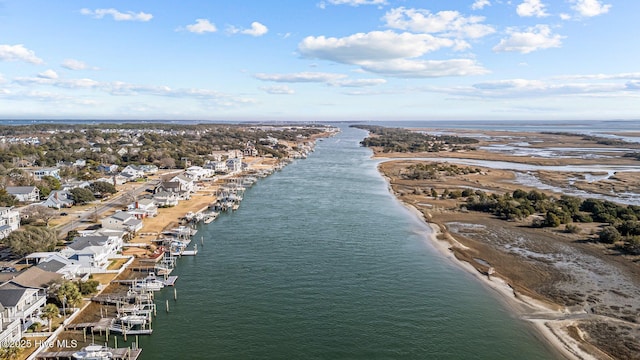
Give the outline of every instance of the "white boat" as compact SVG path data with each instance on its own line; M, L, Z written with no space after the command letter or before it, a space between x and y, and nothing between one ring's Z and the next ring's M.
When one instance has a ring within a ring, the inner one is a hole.
M147 317L142 315L125 315L118 318L117 319L117 320L124 324L131 325L145 325L147 321Z
M139 281L134 282L133 290L138 291L158 291L164 288L164 282L157 279L154 273L150 273L147 277Z
M83 348L83 349L72 354L72 358L78 360L109 360L113 359L113 354L109 350L109 348L99 345L90 345Z

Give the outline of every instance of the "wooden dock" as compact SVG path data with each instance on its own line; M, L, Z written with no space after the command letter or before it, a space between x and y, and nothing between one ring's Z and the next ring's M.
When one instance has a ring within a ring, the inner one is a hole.
M141 354L142 349L119 348L115 349L110 347L108 351L114 356L110 359L119 360L134 360L138 359ZM35 359L74 359L73 354L78 351L58 351L56 352L44 352L37 355Z

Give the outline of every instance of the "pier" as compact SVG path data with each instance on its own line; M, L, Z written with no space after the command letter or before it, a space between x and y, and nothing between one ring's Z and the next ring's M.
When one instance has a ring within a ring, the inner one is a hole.
M120 348L107 348L106 352L107 350L112 355L110 359L117 360L134 360L138 359L141 354L142 349ZM74 359L74 354L78 351L58 351L54 352L44 352L37 355L35 359L54 359L58 360L65 359Z

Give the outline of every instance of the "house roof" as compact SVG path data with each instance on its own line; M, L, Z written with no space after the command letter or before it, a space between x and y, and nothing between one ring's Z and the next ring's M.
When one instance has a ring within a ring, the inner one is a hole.
M133 216L129 213L124 211L119 211L110 216L111 218L122 221L125 221L131 218Z
M155 204L155 201L152 199L142 199L138 201L139 206L140 205L147 206Z
M21 194L28 194L32 192L38 188L34 186L21 186L13 187L9 186L5 188L7 192L8 193L12 195Z
M30 267L17 275L12 281L18 284L26 287L35 288L41 288L48 287L48 285L62 278L62 275L54 272L50 272L45 270L38 267Z
M108 240L108 236L86 236L82 237L75 237L73 242L67 246L74 250L81 250L89 246L103 246Z
M5 307L15 307L20 301L26 292L27 292L28 288L15 283L12 281L7 282L7 283L0 285L0 303Z
M65 267L67 264L64 263L56 260L52 260L48 261L39 263L41 264L36 265L36 267L47 272L51 272L54 273Z

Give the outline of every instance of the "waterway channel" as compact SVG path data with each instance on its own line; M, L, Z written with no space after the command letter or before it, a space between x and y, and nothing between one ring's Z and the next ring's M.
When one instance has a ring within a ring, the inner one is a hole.
M340 135L319 142L314 153L259 182L246 192L240 210L222 215L211 224L201 225L195 239L200 251L196 257L184 257L178 260L177 301L171 288L157 294L158 313L152 336L140 337L143 359L534 359L555 358L527 324L510 313L505 305L471 275L433 248L428 239L429 228L390 194L385 181L378 172L370 150L358 145L367 132L344 126ZM166 299L171 309L165 312Z

